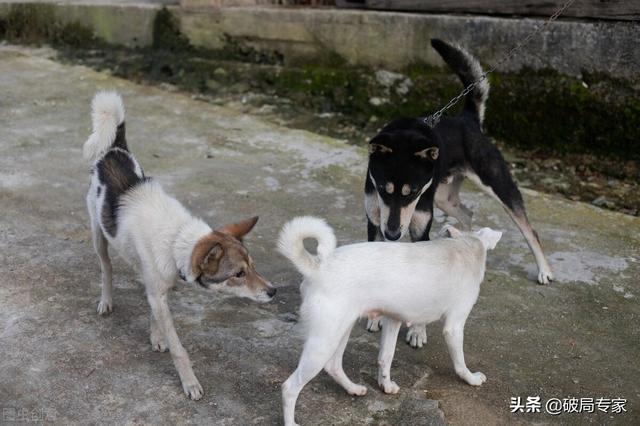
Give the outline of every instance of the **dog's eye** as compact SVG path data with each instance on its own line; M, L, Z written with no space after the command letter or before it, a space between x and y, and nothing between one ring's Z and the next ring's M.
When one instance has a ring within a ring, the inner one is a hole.
M237 273L236 273L235 277L237 278L241 278L245 276L245 272L246 271L242 270Z

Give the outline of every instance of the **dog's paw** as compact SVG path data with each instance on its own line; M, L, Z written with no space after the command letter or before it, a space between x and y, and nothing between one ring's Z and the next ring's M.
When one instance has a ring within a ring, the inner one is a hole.
M367 390L366 386L357 384L353 384L353 386L346 390L349 395L358 396L362 396L366 395L367 391Z
M406 336L406 341L411 347L416 348L422 348L426 344L427 340L426 326L422 325L412 325L408 330Z
M380 318L376 318L374 319L368 318L367 321L366 330L370 332L376 332L380 331L381 327L381 322Z
M538 283L542 285L545 285L550 284L551 281L553 281L553 275L551 271L549 270L543 270L539 272L538 277Z
M97 309L97 313L100 315L107 315L113 312L113 305L111 300L102 300L102 299L98 302Z
M164 337L158 336L152 333L150 337L152 351L157 352L164 352L168 351L168 347L166 341Z
M195 377L192 381L183 382L183 389L185 393L189 398L193 400L197 400L201 399L204 393L203 388Z
M396 394L399 392L400 388L395 382L390 380L386 380L385 382L379 384L384 393L389 394Z
M466 378L465 376L465 381L470 385L475 386L479 386L483 384L486 380L486 376L482 373L481 372L477 372L475 373L469 373Z

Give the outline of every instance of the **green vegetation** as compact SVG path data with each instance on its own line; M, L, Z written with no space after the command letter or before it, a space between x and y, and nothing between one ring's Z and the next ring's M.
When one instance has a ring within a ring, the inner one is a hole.
M31 44L48 43L78 48L87 47L95 44L95 37L92 30L77 22L69 22L63 23L56 19L54 6L43 4L17 4L12 6L5 18L0 17L0 38L17 43Z
M75 22L61 24L50 5L13 5L7 16L0 20L0 36L12 42L29 43L48 42L58 47L64 57L80 60L101 68L109 68L116 74L124 77L171 83L185 90L215 94L223 92L253 90L290 98L301 105L316 111L337 111L348 115L353 123L364 127L371 122L380 124L398 116L421 116L438 109L461 89L459 81L449 71L419 64L409 67L390 81L380 81L374 70L346 65L343 59L331 52L315 64L286 62L282 53L257 50L241 40L227 36L224 50L213 51L194 48L180 31L178 21L171 11L163 9L155 16L153 46L147 49L125 49L101 44L101 52L82 48L90 46L95 49L97 42L91 30ZM528 148L567 153L586 153L640 160L640 103L639 90L627 82L614 80L605 76L585 76L581 79L564 76L552 71L523 70L516 73L491 75L492 88L487 112L486 127L491 135L508 143Z

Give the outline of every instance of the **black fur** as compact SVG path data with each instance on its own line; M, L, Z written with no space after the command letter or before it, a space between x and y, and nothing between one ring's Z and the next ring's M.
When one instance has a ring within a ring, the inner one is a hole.
M112 145L113 148L118 148L122 149L126 151L129 151L126 139L125 130L125 122L122 122L117 128L116 132L116 136L114 141Z
M135 164L127 148L124 122L118 126L115 140L111 149L96 164L95 169L98 174L100 185L105 187L104 205L103 203L101 222L104 229L110 236L115 237L117 230L118 211L121 197L127 192L141 183L150 180L142 174L140 175L136 174ZM99 197L101 188L99 186L97 190Z
M461 51L441 40L432 38L431 43L432 47L438 52L445 61L458 76L465 88L474 82L477 78L467 64L465 56ZM465 98L463 110L470 113L469 118L477 121L481 124L479 114L478 105L483 101L482 97L487 95L477 88Z
M370 155L364 193L371 195L376 191L390 209L389 220L386 225L391 237L397 231L400 209L413 201L416 196L403 196L399 188L406 183L412 188L422 188L431 178L434 182L421 197L416 206L416 211L427 212L432 216L424 231L418 235L410 234L412 241L428 240L433 216L433 207L435 192L441 181L451 176L471 171L479 177L483 184L491 188L508 209L517 215L525 215L522 197L501 154L482 132L478 106L482 96L486 97L486 92L474 91L468 95L462 112L456 116L444 118L432 129L424 123L423 118L400 118L389 123L371 140L369 144L381 145L390 149L373 149ZM474 80L468 64L465 69L463 54L440 40L433 40L432 44L459 76L466 86ZM415 153L430 147L439 147L439 155L435 161L418 158ZM368 240L373 241L381 232L368 217ZM385 191L386 182L392 182L396 189L391 195ZM371 177L376 181L376 189Z

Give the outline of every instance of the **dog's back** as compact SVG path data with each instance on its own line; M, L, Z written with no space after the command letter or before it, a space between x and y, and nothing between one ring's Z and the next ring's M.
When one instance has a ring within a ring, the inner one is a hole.
M320 219L306 217L295 219L284 227L280 240L280 251L289 258L305 277L306 287L304 300L316 293L333 304L346 302L351 310L362 316L373 311L395 316L406 321L427 323L438 319L453 307L462 304L465 309L475 303L484 274L487 248L480 237L474 234L417 243L370 242L347 245L333 250L335 238L330 227ZM302 241L306 238L318 238L323 247L321 256L314 256L305 250Z
M88 203L106 236L112 238L116 237L118 229L118 218L123 196L140 184L148 180L137 161L129 151L126 139L124 116L124 109L121 98L117 93L109 92L100 92L94 98L92 105L93 132L84 145L83 149L84 157L92 163L91 170L91 185L88 196Z

